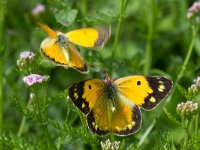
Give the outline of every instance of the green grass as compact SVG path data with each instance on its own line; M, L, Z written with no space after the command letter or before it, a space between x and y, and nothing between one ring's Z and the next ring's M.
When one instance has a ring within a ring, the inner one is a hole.
M200 90L199 86L195 92L188 88L193 84L193 82L200 74L200 49L199 24L198 20L187 19L187 11L194 1L188 0L155 0L143 1L123 0L119 1L107 0L62 0L41 0L33 1L0 0L0 78L0 149L78 149L82 150L87 149L101 149L101 142L105 142L109 138L111 142L120 141L119 149L154 149L191 149L200 150L199 121L199 110L188 117L179 115L176 111L177 104L190 100L199 104ZM125 76L138 74L164 76L170 79L175 83L172 91L168 97L157 107L151 111L142 111L142 117L143 117L141 129L136 133L130 136L120 137L112 135L101 137L95 135L88 130L85 116L80 113L71 102L68 97L68 87L77 82L87 79L96 78L103 79L106 74L115 79ZM99 26L107 24L110 24L112 28L112 35L102 51L96 51L77 46L86 61L89 65L93 65L97 69L91 68L89 74L82 74L71 68L67 69L53 65L41 56L40 51L40 45L43 39L48 36L36 25L38 20L43 21L54 30L58 30L65 33L74 29L85 27ZM43 84L30 87L26 86L23 81L23 77L33 73L50 76L50 80ZM21 70L17 65L17 61L21 52L28 50L36 54L35 59L27 63ZM40 2L45 6L45 10L36 16L31 14L32 9ZM31 92L35 97L30 97Z

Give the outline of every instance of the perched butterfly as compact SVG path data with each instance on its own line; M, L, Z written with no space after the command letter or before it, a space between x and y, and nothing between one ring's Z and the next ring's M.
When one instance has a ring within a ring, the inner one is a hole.
M40 48L41 52L43 55L54 63L58 65L63 66L66 68L71 67L83 73L86 73L88 69L86 64L83 58L79 52L71 43L73 43L84 47L93 48L102 48L105 44L109 38L111 33L111 29L110 26L106 28L86 28L74 30L67 33L66 34L59 32L54 31L46 25L42 23L39 23L40 27L47 33L49 37L48 37L42 41Z
M134 76L129 76L113 80L107 77L105 80L93 79L86 80L79 83L73 84L69 89L69 96L71 100L74 104L83 114L87 116L87 123L90 130L98 135L114 134L121 136L129 135L134 133L140 128L142 120L141 112L139 107L147 110L151 110L159 104L167 95L170 91L173 85L172 81L164 77L154 76L147 76L138 75Z

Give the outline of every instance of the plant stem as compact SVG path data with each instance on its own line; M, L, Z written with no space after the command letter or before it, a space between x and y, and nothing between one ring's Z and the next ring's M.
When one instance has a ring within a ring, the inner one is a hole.
M197 113L195 117L195 133L197 137L198 133L198 124L199 120L198 122L199 118L199 114Z
M0 55L1 53L0 58L0 135L2 135L3 131L3 59L4 43L4 20L5 10L6 4L6 0L0 0ZM3 145L1 141L0 143L0 150L1 150L3 149Z
M181 68L181 70L175 82L175 86L176 86L182 77L185 72L185 70L186 68L192 53L195 42L196 37L199 29L199 26L193 26L192 29L192 40L190 44L189 49L187 53L186 57L183 64Z
M146 138L149 134L153 128L156 122L156 120L153 120L153 121L149 127L147 129L140 140L137 146L138 146L138 147L142 145Z
M81 0L81 12L83 13L80 13L84 16L82 17L85 17L87 8L87 1L85 0Z
M178 76L175 82L175 88L172 90L171 95L173 94L176 88L176 86L184 74L185 72L186 67L188 63L192 53L195 41L199 28L199 26L195 26L197 27L193 27L192 30L192 39L190 44L189 47L188 51L186 56L182 67L181 68L180 74ZM155 119L151 124L146 130L141 139L138 145L139 146L141 146L143 144L144 140L148 135L151 131L155 125ZM167 100L166 98L165 107L168 104L171 98L171 96L168 96ZM159 112L158 117L158 118L160 117L163 111L163 109Z
M45 134L46 139L45 137L46 140L47 138L48 149L52 149L55 148L55 145L54 145L52 140L50 136L48 131L48 127L44 118L44 115L41 110L40 103L40 99L39 101L37 94L35 100L36 102L39 115L39 120L41 124ZM46 99L46 95L45 93L44 99L45 100ZM45 91L46 94L47 91Z
M120 13L118 19L117 27L117 31L115 37L112 49L111 62L112 62L110 67L110 73L112 73L113 66L112 65L113 65L114 57L116 51L119 38L120 33L121 31L122 21L124 17L125 11L127 7L127 5L129 1L130 0L122 0L121 3L121 8Z
M155 0L151 0L149 1L150 3L150 10L147 11L152 13L149 13L150 16L149 17L148 28L147 43L145 50L145 62L144 66L143 71L144 74L148 74L151 67L152 59L152 43L154 31L154 27L155 13Z
M26 122L26 116L24 114L21 122L20 125L20 126L18 130L17 136L20 137L24 130Z
M20 124L20 126L18 130L17 136L20 137L24 130L26 123L26 116L24 115ZM27 106L28 109L33 100L31 99L29 99Z

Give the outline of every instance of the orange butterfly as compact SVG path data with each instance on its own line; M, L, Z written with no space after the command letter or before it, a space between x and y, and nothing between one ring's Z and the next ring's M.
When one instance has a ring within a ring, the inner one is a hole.
M111 28L110 26L105 28L84 28L75 30L68 32L65 34L61 32L57 32L53 30L46 25L42 23L39 23L39 25L48 35L48 37L42 41L40 48L41 52L44 56L50 60L55 64L60 66L64 66L66 68L70 67L75 69L81 72L82 73L87 73L88 69L86 64L83 58L79 52L71 43L90 48L101 48L105 45L109 38L111 33Z
M121 136L124 136L132 134L139 130L142 122L142 117L140 107L147 110L151 110L157 106L169 93L171 90L173 85L172 81L164 77L135 75L136 76L128 76L113 80L110 78L106 78L105 80L95 79L91 79L87 80L77 83L73 84L69 89L69 96L74 105L85 115L87 116L87 123L90 130L100 136L108 134L113 134Z

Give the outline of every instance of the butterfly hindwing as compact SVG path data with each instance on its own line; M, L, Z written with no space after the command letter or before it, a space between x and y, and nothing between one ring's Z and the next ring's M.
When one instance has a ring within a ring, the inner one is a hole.
M50 60L54 63L58 65L64 66L68 66L69 64L69 62L66 58L63 52L68 50L65 48L60 46L58 42L56 42L56 38L47 38L43 40L40 47L40 52L41 50L42 55Z
M89 80L86 80L79 83L73 84L69 89L69 96L71 100L78 109L85 115L87 115L91 110L94 106L99 96L102 94L104 85L103 81L102 81L98 79L93 79Z
M113 99L114 105L115 108L113 110L110 101L112 101L104 96L106 95L102 95L97 101L94 107L91 112L87 115L87 121L89 129L94 133L101 136L104 135L109 134L113 134L121 136L124 136L129 135L134 133L140 128L141 124L141 113L139 107L138 107L132 103L131 103L125 99L122 100L118 95Z
M86 73L88 71L87 66L84 60L78 51L73 46L68 44L69 45L59 43L56 38L49 38L51 37L44 39L42 43L41 42L40 50L43 55L44 56L52 62L57 65L62 66L66 68L70 67L74 68L82 73Z
M118 79L115 82L119 90L119 93L126 97L132 101L137 105L145 109L150 110L157 106L163 98L167 96L167 95L170 91L172 87L172 81L164 77L148 76L144 76L140 75L142 76L130 76Z
M69 44L67 45L69 56L68 54L69 58L69 66L76 69L82 73L87 73L88 71L87 65L84 60L80 53L79 52L75 47Z

